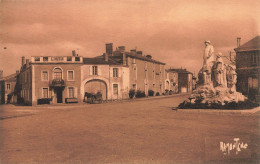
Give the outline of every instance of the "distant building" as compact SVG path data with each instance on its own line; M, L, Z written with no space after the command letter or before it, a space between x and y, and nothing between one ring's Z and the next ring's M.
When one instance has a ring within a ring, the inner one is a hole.
M10 76L3 77L3 70L0 70L0 104L16 103L16 93L15 95L16 87L16 78L17 74L16 73L14 74L8 75Z
M185 69L171 69L167 71L173 71L178 73L178 89L179 93L190 93L192 92L193 84L193 78L192 80L193 74Z
M256 37L252 39L244 44L240 46L240 38L238 38L238 47L234 49L236 53L236 61L237 81L237 91L241 92L245 95L246 95L251 99L259 101L260 88L259 84L260 74L260 65L259 60L260 60L259 56L260 52L260 36L256 36Z
M111 60L115 61L129 69L129 73L128 80L129 78L128 86L129 86L128 90L132 89L144 91L147 96L148 94L148 90L153 90L156 94L157 92L161 95L164 92L165 88L165 63L152 59L152 55L143 55L143 51L137 51L134 49L129 52L125 52L125 47L123 46L118 47L112 54L110 54L113 49L112 43L108 44L106 44L106 53Z
M170 69L167 69L166 72L165 86L165 90L172 91L174 93L178 93L178 72L175 71Z

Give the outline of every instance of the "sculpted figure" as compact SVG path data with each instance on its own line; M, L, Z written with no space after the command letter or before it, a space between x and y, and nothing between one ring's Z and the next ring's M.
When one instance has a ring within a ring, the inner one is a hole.
M227 87L226 74L226 70L225 65L222 58L221 59L222 54L220 53L217 54L217 55L214 71L214 86L222 86Z
M237 74L235 70L236 70L236 67L233 65L229 65L227 72L227 86L230 90L231 94L232 93L236 92L236 86L237 78Z
M214 50L213 46L212 46L210 41L205 41L205 49L203 59L204 59L203 62L203 67L205 72L206 70L210 72L211 72L211 70L215 60L214 51Z
M214 50L213 46L212 46L210 41L205 41L205 49L203 57L203 68L202 66L203 74L203 78L204 84L208 84L206 85L212 84L211 77L212 71L212 67L214 64L215 59L214 54Z

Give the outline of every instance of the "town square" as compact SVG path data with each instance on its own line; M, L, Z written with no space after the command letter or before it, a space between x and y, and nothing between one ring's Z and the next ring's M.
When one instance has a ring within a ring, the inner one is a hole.
M260 2L256 0L232 0L228 1L220 0L205 1L151 0L62 0L0 0L0 164L124 164L235 163L259 163L260 159L259 131L260 95L260 30L259 18Z

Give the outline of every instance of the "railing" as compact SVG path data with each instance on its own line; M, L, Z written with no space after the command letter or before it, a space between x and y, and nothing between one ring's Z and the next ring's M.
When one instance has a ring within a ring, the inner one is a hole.
M55 79L50 82L50 87L65 87L65 81L61 79Z

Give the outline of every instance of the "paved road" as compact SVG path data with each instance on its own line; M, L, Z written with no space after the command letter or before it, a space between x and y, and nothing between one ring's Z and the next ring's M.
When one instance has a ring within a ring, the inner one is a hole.
M207 112L184 112L181 110L171 110L188 96L177 96L160 99L153 99L141 101L135 101L101 104L65 106L60 106L52 107L48 106L36 107L2 106L0 123L1 144L0 151L2 163L95 163L199 163L220 162L235 163L239 162L248 163L257 163L259 155L259 117L257 113L253 114L243 114ZM239 138L241 143L249 145L236 154L236 149L230 151L230 153L220 151L220 142L234 142L233 138Z

